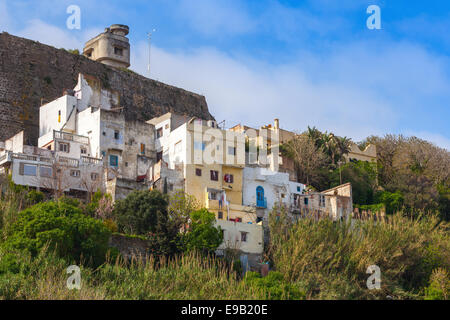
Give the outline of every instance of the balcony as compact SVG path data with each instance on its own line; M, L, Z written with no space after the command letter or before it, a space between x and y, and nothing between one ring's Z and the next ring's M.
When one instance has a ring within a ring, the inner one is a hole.
M256 206L256 208L261 209L267 209L267 198L265 197L262 199L257 199Z
M57 139L60 140L71 141L83 144L89 144L89 138L87 137L74 134L65 132L58 131L54 131L54 139L57 140Z
M89 157L83 156L82 155L81 160L83 164L97 165L101 165L103 164L103 160L101 159Z
M60 156L58 159L58 163L62 165L64 165L69 167L78 168L79 166L79 160L77 159L62 157Z

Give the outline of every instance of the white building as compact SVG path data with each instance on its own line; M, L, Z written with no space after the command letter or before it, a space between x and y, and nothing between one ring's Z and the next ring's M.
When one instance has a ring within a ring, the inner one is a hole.
M17 154L22 153L33 156L44 154L54 162L53 166L63 164L70 165L69 177L82 179L84 174L103 181L97 188L111 192L114 199L124 197L134 189L145 188L149 170L155 161L155 131L153 125L142 121L133 121L127 120L121 108L117 108L118 99L115 94L103 89L96 84L96 80L80 74L78 83L74 90L69 90L61 97L40 107L40 121L38 147L22 147L19 142L20 138L16 137L5 143L5 150ZM14 175L18 184L28 185L43 188L45 183L36 168L36 183L31 183L30 179L23 180ZM70 189L89 191L89 187L82 188L76 184L70 183ZM34 173L34 169L25 164L25 173ZM95 167L95 172L86 172L92 171L91 167ZM16 166L12 165L13 173Z
M244 205L252 206L256 207L257 216L259 221L263 221L267 222L269 212L271 211L275 204L283 204L289 208L297 198L297 196L303 194L306 186L303 184L289 181L289 173L275 172L265 168L256 166L248 166L244 168L243 180L243 201Z

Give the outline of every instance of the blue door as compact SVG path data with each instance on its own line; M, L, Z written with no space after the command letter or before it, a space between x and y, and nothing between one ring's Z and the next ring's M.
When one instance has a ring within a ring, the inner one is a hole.
M265 206L264 190L263 187L259 186L256 190L257 200L257 207L262 208L266 207Z

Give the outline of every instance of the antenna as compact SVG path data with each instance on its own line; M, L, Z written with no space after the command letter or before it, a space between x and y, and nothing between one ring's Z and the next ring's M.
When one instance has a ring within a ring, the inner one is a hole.
M153 29L152 32L148 32L147 34L149 43L149 53L148 70L148 75L150 79L150 72L151 68L150 70L151 60L151 45L152 37L153 33L157 31L156 29Z

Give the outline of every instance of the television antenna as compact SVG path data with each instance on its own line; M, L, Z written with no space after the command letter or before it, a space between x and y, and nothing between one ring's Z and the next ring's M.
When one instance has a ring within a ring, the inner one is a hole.
M152 39L153 33L157 31L158 30L154 29L152 31L147 33L149 44L149 56L148 67L148 75L150 79L150 75L151 67L150 69L151 63L151 49Z

